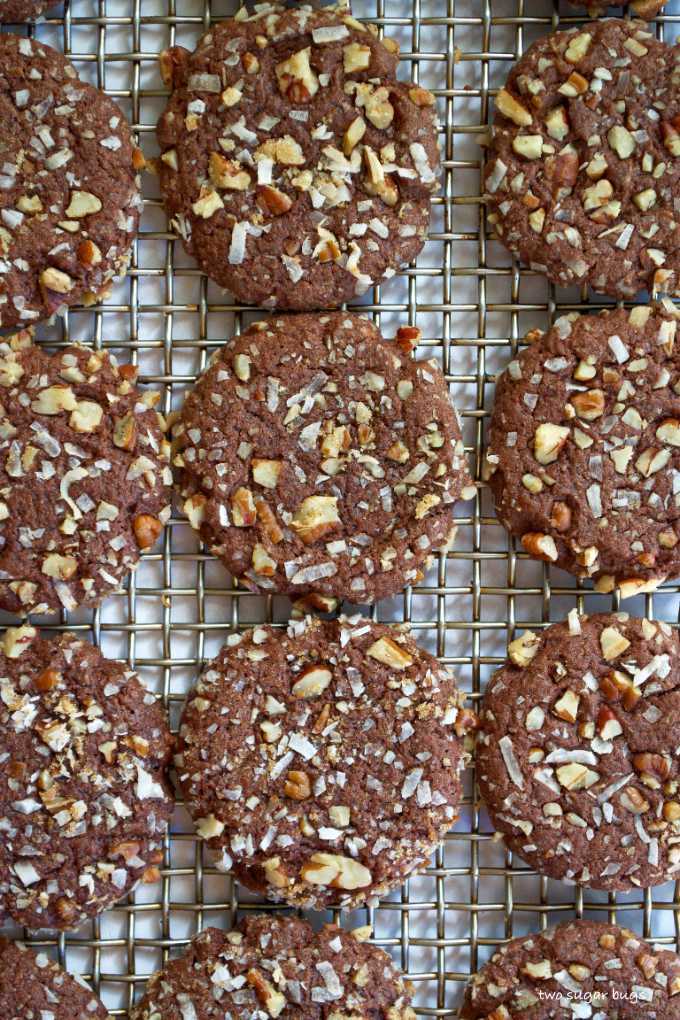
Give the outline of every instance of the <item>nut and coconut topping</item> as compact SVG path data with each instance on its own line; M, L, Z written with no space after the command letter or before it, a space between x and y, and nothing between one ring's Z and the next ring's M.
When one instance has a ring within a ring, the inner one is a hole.
M192 55L180 47L161 54L161 71L174 92L159 125L161 187L175 228L209 275L248 302L298 310L338 306L394 273L418 254L426 236L431 195L437 186L439 161L434 97L424 88L396 80L397 48L389 39L379 40L374 26L358 23L343 7L291 10L272 3L252 14L215 24Z
M617 586L623 598L647 591L680 572L678 513L680 504L680 363L677 352L678 312L668 299L657 304L590 316L565 315L547 333L533 341L510 365L499 381L491 424L485 474L495 495L498 516L531 556L559 565L584 578L593 578L599 591L610 591Z
M68 633L52 641L42 640L32 626L6 629L0 648L0 726L3 765L0 774L0 826L4 835L0 848L0 904L2 912L28 928L73 928L119 899L141 880L156 881L162 854L160 846L173 806L164 779L164 768L170 753L170 735L161 709L129 670L102 657L96 648Z
M164 437L165 423L155 409L159 394L137 389L135 368L118 365L113 355L83 347L67 347L53 354L34 344L29 330L0 342L0 600L1 607L19 615L73 609L81 604L95 605L103 595L119 587L128 572L137 565L140 554L155 544L169 515L169 445Z
M248 589L299 594L311 591L367 604L421 578L435 551L453 541L453 504L458 497L472 495L458 423L439 367L434 362L413 360L410 355L419 331L406 326L388 343L366 319L345 312L319 316L279 317L257 324L218 351L186 402L173 429L173 463L178 469L184 512L214 553Z
M680 294L680 260L677 239L677 195L680 184L680 120L678 50L657 40L640 22L609 19L539 39L521 59L496 97L496 115L485 178L490 223L507 248L558 284L589 284L594 290L630 300L642 289L655 294Z
M659 1020L675 1020L680 992L680 957L674 952L648 943L628 929L587 920L576 920L533 934L517 938L502 946L470 981L460 1013L461 1020L514 1020L529 1014L537 1020L583 1018L587 1020L604 1020L609 1017L631 1018L637 1016Z
M540 634L526 632L510 645L510 662L493 676L484 698L477 748L477 764L481 790L494 822L513 850L541 872L565 881L613 891L651 887L680 875L680 776L674 720L680 705L680 645L676 634L667 624L615 614L579 618L574 612L567 623L553 625Z
M176 769L190 812L197 820L197 831L218 853L218 868L232 869L241 881L273 898L300 905L357 904L397 886L412 870L423 868L436 843L456 819L464 759L463 738L474 722L451 678L403 632L358 616L327 623L310 618L292 623L284 634L265 626L231 638L218 658L211 663L188 698L180 729Z
M4 69L2 97L7 125L0 176L0 327L23 327L49 317L78 301L90 305L106 294L114 277L126 271L138 223L141 201L137 171L143 160L133 145L128 124L113 100L81 80L62 54L39 42L5 34L0 38L0 60Z
M210 927L193 938L184 956L169 963L164 970L151 976L144 998L131 1010L131 1020L158 1020L162 1016L191 1020L209 1015L246 1020L301 1017L318 1020L415 1020L415 1013L410 1006L412 987L402 978L387 953L369 944L370 926L347 931L330 924L317 931L300 918L252 914L229 933Z

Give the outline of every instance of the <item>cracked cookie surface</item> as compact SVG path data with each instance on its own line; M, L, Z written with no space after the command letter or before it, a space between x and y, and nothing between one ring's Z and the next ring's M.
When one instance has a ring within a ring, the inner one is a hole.
M244 302L297 310L334 307L355 297L415 258L426 240L432 192L437 188L439 157L433 95L424 88L396 80L397 48L341 10L292 9L265 4L250 18L243 9L238 16L215 25L193 53L177 47L162 54L161 69L173 95L158 125L160 184L169 217L205 273Z
M617 587L624 598L653 588L680 572L680 370L676 339L679 313L669 300L656 305L621 309L593 316L563 316L543 335L527 337L532 341L509 365L498 381L489 434L484 473L494 494L498 517L531 555L593 581L598 591L608 592Z
M558 285L589 284L595 291L630 299L640 292L680 294L680 224L675 203L680 183L680 49L658 41L643 22L606 19L575 30L555 33L534 43L512 71L498 98L485 179L490 222L507 248Z
M678 1014L677 997L680 992L680 958L675 953L649 944L626 928L584 920L563 923L552 929L512 940L500 949L471 981L460 1015L461 1020L511 1020L527 1016L534 1020L572 1020L576 1017L604 1020L609 1017L619 1020L639 1020L640 1016L664 1020L676 1020Z
M509 661L492 677L484 697L476 757L479 785L494 824L513 851L544 875L598 889L621 891L655 886L675 878L680 871L680 774L676 753L678 721L680 717L680 647L676 632L664 623L614 613L580 617L573 610L567 622L552 625L540 633L525 632L509 645Z
M111 1020L108 1011L82 979L78 979L63 970L44 952L35 953L18 943L0 937L0 1015L6 1020L28 1020L34 1018L45 1020Z
M32 626L6 629L0 648L0 735L2 750L0 777L0 912L29 928L71 929L115 903L144 878L156 878L161 848L173 803L163 772L170 755L171 740L163 709L129 669L103 657L96 647L66 632L54 640L43 640Z
M0 340L0 608L22 615L73 609L82 604L95 606L103 596L117 589L143 552L155 544L170 513L169 492L171 477L164 421L154 409L160 394L136 388L136 368L118 365L113 355L81 346L66 347L52 354L32 343L29 330Z
M198 832L221 856L217 864L257 891L299 906L324 909L330 904L354 906L396 888L413 870L421 870L457 817L465 756L462 739L475 720L464 708L453 678L406 634L357 616L327 623L312 619L290 624L287 633L263 626L229 639L221 654L209 665L187 701L181 724L175 770Z
M311 591L360 603L374 602L421 578L435 551L451 544L455 535L453 503L473 495L457 418L441 370L435 362L411 359L413 328L400 329L395 342L385 341L367 319L344 312L323 315L279 316L256 324L221 348L186 399L173 430L173 463L178 469L184 512L212 551L248 589L296 595Z
M3 33L0 37L0 121L4 125L0 167L0 328L27 326L79 302L91 304L102 297L112 279L125 271L138 223L141 200L137 175L143 159L133 145L129 126L117 104L80 78L62 54L36 40Z
M364 941L370 934L370 927L349 932L330 924L315 932L307 922L297 918L251 914L229 933L211 927L194 938L185 954L151 978L142 1001L132 1009L131 1020L211 1020L219 1015L236 1020L279 1017L283 1020L416 1020L410 1005L411 990L386 953Z

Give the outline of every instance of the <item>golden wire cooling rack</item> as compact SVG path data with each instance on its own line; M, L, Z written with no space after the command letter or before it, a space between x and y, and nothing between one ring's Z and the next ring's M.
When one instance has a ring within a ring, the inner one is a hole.
M440 358L463 422L471 466L479 479L485 422L493 397L494 379L528 328L545 328L559 313L586 308L584 293L554 289L537 274L521 270L488 234L479 188L486 126L495 93L518 55L538 36L583 19L569 4L538 0L354 0L354 11L402 44L401 75L421 82L437 94L444 172L433 210L430 238L416 264L364 298L360 306L390 336L400 324L417 324L424 334L420 353ZM376 907L342 917L345 924L373 922L376 937L414 981L418 1016L455 1017L466 981L502 940L576 915L615 920L676 949L680 938L680 885L620 896L596 893L540 878L506 852L474 797L471 773L464 811L427 871ZM453 552L437 561L421 584L371 610L377 620L410 621L417 639L455 672L474 704L515 629L561 619L572 608L606 611L617 605L611 596L597 596L562 572L532 562L514 548L495 519L488 494L481 488L476 502L459 505L459 535ZM159 548L145 558L127 587L96 611L71 614L47 626L74 628L138 670L144 682L166 702L175 726L184 694L204 661L217 651L229 630L261 621L286 622L291 604L280 596L261 598L235 589L225 571L201 550L182 515L174 514ZM138 364L142 381L163 389L163 410L175 408L215 347L262 313L234 304L196 269L167 225L154 177L146 175L144 213L131 270L103 306L76 310L38 335L51 345L80 340ZM6 929L34 946L50 947L64 966L90 979L115 1017L123 1017L149 975L207 924L229 927L239 911L258 909L255 899L213 869L180 805L166 844L161 883L144 887L93 922L66 936ZM213 21L235 11L229 0L73 0L30 31L71 57L80 73L120 102L147 156L156 154L154 126L166 100L156 63L159 50L173 43L192 46ZM676 584L628 603L626 608L677 623L680 587ZM671 42L680 32L680 2L673 0L654 26L659 36Z

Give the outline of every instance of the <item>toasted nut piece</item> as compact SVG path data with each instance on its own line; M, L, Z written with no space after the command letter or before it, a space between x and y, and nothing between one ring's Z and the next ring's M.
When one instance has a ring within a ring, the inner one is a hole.
M550 979L552 976L552 968L549 960L542 960L534 962L528 962L520 968L523 973L535 980Z
M256 55L248 51L243 53L241 60L244 70L249 74L256 74L260 69L260 63Z
M188 518L191 525L194 529L199 530L205 518L205 508L207 500L203 494L197 493L184 500L183 510Z
M665 419L656 430L656 437L661 441L673 447L680 447L680 422L676 419Z
M570 126L566 109L562 105L551 110L547 115L545 121L548 135L555 140L561 141L569 135Z
M69 206L66 210L66 216L71 219L78 219L97 212L101 210L102 206L101 200L96 196L88 192L75 190L71 193Z
M180 63L180 53L178 48L172 47L162 51L159 55L159 68L163 84L167 87L173 87L174 75Z
M244 487L239 487L235 492L232 498L232 517L234 525L238 527L247 527L256 524L257 515L252 492Z
M280 475L281 469L283 465L281 461L257 458L253 458L252 463L252 473L254 482L263 487L273 489L277 486Z
M389 637L381 637L368 648L366 654L380 662L397 670L402 670L407 668L413 664L413 657L407 653L403 647Z
M619 802L626 810L635 815L640 815L649 810L650 804L636 787L628 786L620 795Z
M536 428L534 436L534 455L539 464L546 465L557 460L560 452L565 444L570 433L569 427L556 425L551 423L543 423Z
M596 419L604 414L605 403L604 392L600 389L593 389L587 391L574 394L571 398L571 403L576 411L578 417L586 421L591 421Z
M274 576L276 569L276 561L270 556L265 547L260 543L255 543L252 554L252 563L254 571L261 576L268 577Z
M63 294L69 293L72 289L74 284L72 279L65 273L53 267L49 267L40 273L40 282L43 287L56 293Z
M648 579L638 578L630 578L622 580L617 585L621 599L625 599L640 594L654 591L666 579L663 577L653 577Z
M290 523L293 529L304 544L311 544L332 531L340 521L337 508L337 497L319 496L310 496L305 498L296 511Z
M521 538L521 544L530 555L542 560L550 562L556 562L558 558L557 548L553 538L546 534L535 532L530 532L524 534Z
M623 733L623 728L619 720L613 711L607 706L602 706L599 711L596 722L597 731L603 740L612 740Z
M76 559L72 556L66 556L56 553L48 553L42 561L41 570L46 576L61 580L69 580L76 573L78 564Z
M363 185L368 194L377 195L387 206L392 206L397 203L399 195L398 189L389 175L385 175L384 170L376 154L370 146L364 145L363 151L364 159L368 172L368 178L364 178Z
M559 782L562 786L569 790L574 790L587 789L599 780L599 774L583 765L576 763L570 763L556 768L556 775Z
M607 137L609 144L621 159L625 159L631 156L636 147L635 137L622 125L614 125L609 131Z
M227 159L218 153L212 152L209 159L209 177L215 186L224 189L243 191L247 190L251 183L251 175L243 169L237 161Z
M506 117L522 128L531 125L533 120L531 113L520 103L504 88L498 92L496 99L496 108Z
M274 987L263 975L259 970L252 968L246 972L246 979L248 983L254 990L256 996L260 1004L267 1012L271 1018L277 1018L286 1007L286 998L281 992L277 991Z
M370 871L356 860L340 855L318 852L313 854L301 869L300 873L303 880L311 884L325 886L347 890L366 887L371 884L372 878Z
M276 888L285 888L290 884L290 880L281 866L281 861L279 856L264 861L262 866L268 883Z
M363 137L366 131L366 124L364 118L359 116L354 119L346 130L343 139L343 151L346 156L350 156L353 150Z
M641 773L650 773L662 780L667 779L670 774L671 768L671 760L662 755L648 752L633 754L632 761L635 770Z
M409 89L409 97L414 104L419 107L430 107L434 105L436 101L434 96L430 91L419 86Z
M410 452L403 442L401 440L397 440L386 452L386 457L397 462L402 464L407 462L410 457Z
M354 42L343 47L343 63L344 73L349 74L361 70L365 70L370 66L371 56L371 51L370 47Z
M218 210L223 208L224 204L222 198L214 189L203 186L201 189L198 200L192 204L192 209L194 213L204 219L210 219Z
M551 514L549 520L551 527L560 532L566 531L569 527L571 522L571 511L568 505L561 501L557 501L552 505Z
M41 692L46 692L53 689L61 682L62 676L56 669L48 668L43 671L38 675L33 678L33 683L36 689Z
M127 450L133 450L136 444L137 430L135 420L133 414L129 413L122 418L116 420L114 424L113 433L113 442L116 447Z
M83 400L77 403L75 408L70 415L69 422L71 428L80 433L90 433L96 430L101 423L103 415L103 409L97 402Z
M319 696L329 685L332 680L332 672L330 668L324 665L318 664L313 664L304 668L300 673L298 678L292 687L292 692L295 697L304 698L311 698Z
M65 411L74 411L77 406L77 401L71 387L57 384L39 391L31 403L31 409L38 414L49 415L55 415Z
M394 116L394 108L389 100L390 93L386 87L382 86L375 89L371 86L365 86L357 91L358 99L365 110L366 116L373 126L380 130L384 130L392 123Z
M580 698L576 693L569 689L555 702L553 709L553 713L559 718L570 723L576 722Z
M304 103L314 96L319 88L319 81L310 64L311 46L298 51L285 60L276 65L275 69L280 92L288 98L292 103Z
M311 784L308 776L305 772L293 770L287 774L284 786L284 794L290 798L299 801L305 800L311 796Z
M282 138L270 139L262 144L257 150L255 156L256 159L263 156L270 157L280 164L294 166L302 166L305 162L305 158L302 150L298 142L293 139L291 135L284 135Z
M20 657L23 653L30 645L37 633L35 628L27 625L19 627L10 627L6 629L2 637L0 644L2 651L7 658L14 659Z
M512 145L513 151L525 158L531 160L540 159L542 155L543 141L542 135L517 135L513 140Z
M264 533L270 542L277 544L283 540L283 532L277 521L275 514L263 499L256 499L255 502L257 518L263 526Z
M336 611L339 605L339 599L334 597L312 592L305 595L297 599L293 603L293 609L299 614L306 614L311 612L332 613Z
M568 78L558 89L559 93L571 98L584 94L588 90L589 84L588 80L582 75L575 71L572 71Z
M78 261L83 265L90 266L99 264L102 260L102 255L101 251L95 243L88 239L83 241L78 245L77 254Z
M276 188L269 185L260 185L257 190L257 201L260 208L265 212L273 216L279 216L289 211L293 204L293 200L288 195Z
M680 128L677 128L671 123L663 121L661 124L661 128L664 145L671 154L676 157L680 156Z
M240 353L233 358L233 367L235 374L239 380L245 382L249 381L251 372L251 360L247 355Z
M415 326L403 326L399 327L395 335L395 341L400 350L405 354L410 354L417 346L421 338L422 334L421 330Z
M513 640L508 646L508 654L510 659L513 663L521 668L525 667L529 664L536 654L540 646L540 636L531 631L524 631L521 635Z
M600 635L600 644L603 657L608 661L612 661L624 653L630 645L630 643L619 630L612 626L608 626L603 629Z
M163 530L163 526L160 520L155 516L148 514L140 514L135 517L133 521L133 529L137 544L142 551L149 549L154 545Z
M673 823L680 820L680 803L673 801L666 801L663 806L663 816L666 821Z
M589 50L592 40L592 35L586 32L582 32L572 37L565 51L565 59L571 63L575 64L580 62Z

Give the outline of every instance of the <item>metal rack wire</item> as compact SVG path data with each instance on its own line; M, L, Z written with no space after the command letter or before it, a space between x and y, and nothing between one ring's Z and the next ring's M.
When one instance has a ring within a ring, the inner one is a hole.
M431 237L417 264L368 296L360 307L387 333L406 321L421 326L426 354L440 359L462 418L472 466L479 479L484 423L493 394L494 377L528 328L545 327L558 313L586 307L585 294L555 290L536 274L522 271L488 235L479 191L484 137L493 95L516 58L536 36L581 20L577 10L545 0L355 0L354 12L401 42L404 74L433 89L438 97L444 173L433 211ZM454 1017L467 979L503 939L576 915L615 919L669 946L680 945L680 884L615 898L538 878L498 844L474 795L471 777L462 817L424 874L375 907L343 919L343 923L373 923L377 942L391 952L415 984L418 1016ZM567 575L531 562L513 546L495 520L487 495L481 489L476 502L459 507L459 536L454 551L438 561L421 584L372 609L375 619L410 621L418 640L455 672L474 704L516 627L537 627L564 616L571 607L605 610L615 606L611 596L595 596ZM285 598L258 598L234 588L223 570L199 548L184 519L175 514L159 549L146 556L125 591L107 600L101 610L48 621L47 626L80 629L109 655L126 659L167 704L174 724L187 687L230 630L262 620L285 624L290 607ZM177 406L212 350L259 313L235 304L201 275L168 229L153 178L147 175L145 211L130 273L101 307L72 310L64 320L38 334L51 345L81 340L139 364L142 381L162 387L165 411ZM115 1017L123 1017L148 976L193 934L210 923L229 927L239 911L259 909L253 899L210 866L180 805L166 847L161 883L143 888L91 924L68 936L11 931L32 945L52 948L63 965L91 980ZM60 17L52 15L30 31L64 51L84 76L121 102L147 155L154 155L154 126L165 99L156 64L159 50L174 42L191 46L212 21L234 11L225 0L73 0ZM625 608L677 622L680 587L671 585ZM680 30L680 7L658 19L655 31L670 42Z

